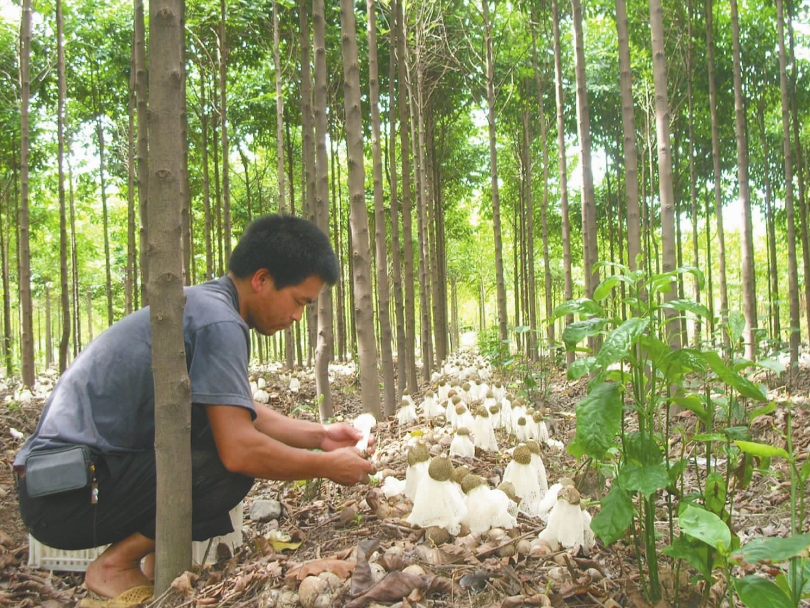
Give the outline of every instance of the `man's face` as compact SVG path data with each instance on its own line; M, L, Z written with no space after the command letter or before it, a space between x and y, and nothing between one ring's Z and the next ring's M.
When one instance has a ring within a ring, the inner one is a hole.
M259 271L253 276L254 297L249 308L247 321L249 326L264 335L270 335L290 327L292 323L301 319L305 307L316 300L324 285L323 279L316 275L312 275L300 283L277 289L271 275L265 271Z

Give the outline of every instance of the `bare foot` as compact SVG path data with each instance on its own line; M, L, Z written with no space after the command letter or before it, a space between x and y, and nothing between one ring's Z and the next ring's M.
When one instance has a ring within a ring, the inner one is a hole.
M88 567L85 578L85 584L90 590L103 597L113 598L134 587L152 584L140 568L141 559L150 553L154 552L154 541L136 533L128 538L113 544Z

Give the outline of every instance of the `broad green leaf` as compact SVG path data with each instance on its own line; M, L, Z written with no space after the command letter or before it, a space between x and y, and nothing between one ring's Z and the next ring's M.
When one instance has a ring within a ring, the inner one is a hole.
M776 584L769 580L758 576L751 575L740 579L735 579L734 586L742 602L750 608L795 608L788 597Z
M646 350L652 364L659 368L665 367L666 358L671 355L672 351L671 347L667 344L653 336L649 334L644 334L639 337L638 342L640 346Z
M620 432L622 412L622 401L618 385L606 382L594 387L589 394L576 404L576 442L586 454L596 459L601 459L610 447L614 445L615 436Z
M704 498L706 506L710 511L716 514L720 515L725 507L727 494L724 477L718 473L711 473L706 477L704 492Z
M810 475L810 459L807 459L801 469L801 477L805 480L807 480Z
M624 282L632 285L632 281L628 277L621 275L610 275L594 290L593 299L598 302L599 302L608 297L616 285L620 282Z
M526 325L522 325L520 326L516 326L513 331L517 334L522 334L531 331L531 327Z
M745 316L739 311L732 311L728 314L727 331L732 342L737 343L742 337L745 326Z
M810 533L784 538L755 538L731 556L750 563L754 563L763 561L778 562L784 561L800 554L810 546Z
M777 374L782 374L786 370L786 366L778 360L772 359L761 359L756 362L757 366L774 372Z
M766 405L756 409L750 414L749 418L749 422L753 422L753 421L760 416L769 414L776 410L776 405L775 401L771 401Z
M619 472L619 480L622 487L628 491L637 491L648 497L658 490L667 486L669 482L669 479L666 468L663 464L641 466L630 464L626 464Z
M726 436L720 433L697 433L692 438L693 440L699 442L706 442L713 441L724 442L727 440Z
M758 386L749 380L741 376L732 370L725 364L717 353L713 351L708 351L700 353L720 379L722 381L736 390L745 397L762 402L768 401L766 397Z
M601 501L601 510L592 520L591 527L595 534L599 536L607 546L623 537L625 532L632 522L633 516L633 503L630 495L621 488L618 483L614 483L610 491Z
M705 408L701 399L696 395L689 395L682 397L676 397L672 399L673 403L696 414L701 421L708 425L709 420L709 415Z
M601 315L605 313L598 304L592 300L587 298L569 300L556 307L552 315L553 318L557 318L571 314L594 315Z
M700 356L701 352L691 349L679 349L672 352L665 360L671 360L675 363L692 371L697 371L704 372L707 368L706 361Z
M576 380L589 374L595 363L595 357L589 356L575 359L573 363L568 368L567 375L568 379Z
M765 444L741 440L737 440L733 442L744 452L762 458L768 458L779 457L789 459L789 455L785 449Z
M654 439L648 434L643 434L639 432L625 433L624 444L627 461L632 464L643 465L656 465L663 462L663 453L661 449Z
M668 293L672 288L673 283L677 280L673 272L653 276L646 284L648 290L652 296Z
M706 306L689 300L676 299L663 303L662 307L684 312L690 312L698 316L705 318L711 317L711 313Z
M703 289L705 282L705 278L704 274L698 267L690 266L683 266L676 269L676 272L680 274L691 274L697 278L700 289Z
M645 330L648 325L648 320L644 318L632 317L609 333L597 355L596 361L603 369L627 356L638 337Z
M679 525L682 532L713 547L722 553L726 552L731 547L731 533L728 527L717 515L688 503L678 518Z
M685 536L680 536L675 539L671 546L666 547L662 550L665 554L676 559L683 559L693 567L707 580L711 575L711 571L708 565L708 556L709 548L706 544L692 540Z
M583 321L570 323L564 330L562 338L568 348L570 349L585 338L599 334L608 322L608 319L598 318L593 318Z

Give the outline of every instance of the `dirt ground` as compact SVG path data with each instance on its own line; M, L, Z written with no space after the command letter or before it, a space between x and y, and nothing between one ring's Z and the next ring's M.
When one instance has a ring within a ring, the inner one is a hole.
M590 552L558 552L538 557L502 549L520 540L536 538L544 523L521 515L516 529L504 540L494 541L472 535L438 544L404 521L410 503L384 498L378 484L345 488L326 480L307 483L257 482L246 500L242 547L233 555L220 545L217 563L175 580L175 588L150 604L155 607L222 606L299 607L300 580L320 573L330 599L317 606L489 606L620 607L645 608L651 605L642 596L638 562L632 542L620 541L607 548L600 541ZM25 406L0 408L0 561L0 607L73 607L86 593L82 574L44 571L28 568L28 537L17 510L17 495L10 463L22 442L11 435L10 427L28 435L34 428L43 402L36 400ZM786 536L789 528L789 481L777 462L771 471L757 471L750 487L737 493L734 524L743 543L755 536ZM559 369L552 374L547 418L553 437L567 444L575 434L574 406L585 393L585 381L569 382ZM433 431L423 425L400 430L394 418L381 422L376 429L378 467L403 479L406 464L403 442L411 432L422 433L429 441ZM583 497L597 501L604 484L563 450L547 449L543 455L550 484L565 476L575 478ZM313 409L299 406L314 403L314 384L305 378L298 393L290 393L288 378L264 371L271 407L313 419ZM685 571L671 571L665 557L661 556L662 583L666 597L655 608L670 606L677 592L681 606L698 606L704 591ZM807 458L810 441L810 370L802 368L794 424L796 452ZM355 376L337 377L333 394L336 414L349 420L362 410ZM785 429L784 393L776 387L771 393L779 405L773 413L758 420L753 429L757 440L779 444L779 433ZM247 516L251 501L271 497L282 501L283 517L269 523L252 522ZM506 464L503 459L480 451L469 467L492 483L497 482ZM708 593L707 605L717 605L725 584L721 577ZM371 595L362 596L376 573L390 573ZM685 426L695 425L688 412L678 420ZM514 440L498 436L504 447ZM663 530L665 522L662 516L657 523Z

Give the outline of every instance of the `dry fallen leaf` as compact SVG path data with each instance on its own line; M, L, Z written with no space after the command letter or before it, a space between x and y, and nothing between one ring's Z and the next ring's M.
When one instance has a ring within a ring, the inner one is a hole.
M324 558L326 559L317 560L300 565L290 569L285 577L285 584L291 587L295 586L307 576L311 575L316 576L322 572L332 572L342 579L347 579L356 566L354 560L343 560L332 558Z
M362 608L371 601L390 602L401 600L405 597L409 596L414 589L423 589L427 587L427 582L420 577L400 572L391 572L384 577L380 582L372 587L364 594L352 600L345 605L345 608Z
M374 583L371 568L368 562L368 557L379 547L380 541L373 539L360 542L357 547L356 565L351 580L351 592L352 596L357 596L361 594L371 587Z
M187 596L191 594L198 577L197 575L186 570L182 575L178 576L171 584L171 587L181 594Z
M547 595L543 594L539 594L535 595L529 596L520 595L508 597L501 603L500 608L517 608L523 606L534 606L542 608L551 608L552 604Z

